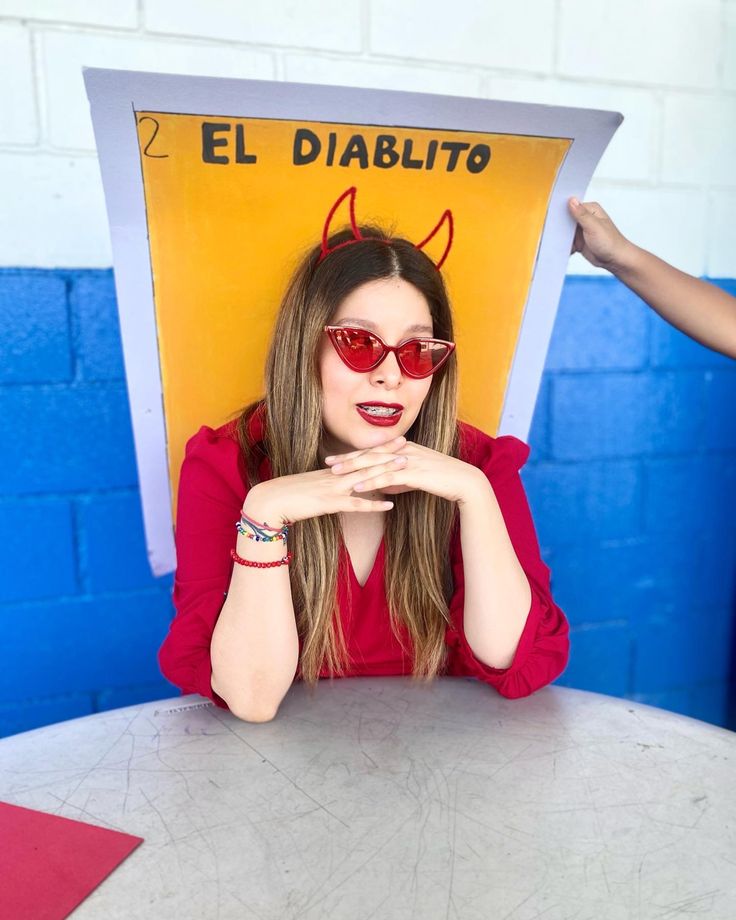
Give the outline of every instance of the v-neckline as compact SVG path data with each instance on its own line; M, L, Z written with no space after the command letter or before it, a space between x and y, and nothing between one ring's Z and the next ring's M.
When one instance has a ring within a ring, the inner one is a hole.
M362 586L357 578L351 557L346 545L343 540L344 551L347 557L348 565L354 586L361 591L365 590L370 584L380 567L379 564L381 562L385 549L384 543L385 539L385 534L381 538L371 570L364 584Z

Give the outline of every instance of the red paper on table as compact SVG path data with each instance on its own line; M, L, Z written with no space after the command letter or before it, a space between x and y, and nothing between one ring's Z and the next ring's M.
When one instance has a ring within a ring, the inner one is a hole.
M63 920L142 842L142 838L31 809L0 802L0 916L12 920Z

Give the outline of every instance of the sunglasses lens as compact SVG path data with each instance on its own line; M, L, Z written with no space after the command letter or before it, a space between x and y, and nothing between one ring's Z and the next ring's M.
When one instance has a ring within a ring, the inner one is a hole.
M356 370L368 370L377 362L383 351L381 343L369 332L363 330L341 329L335 331L335 337L339 353L350 367Z
M450 349L446 344L429 340L412 340L404 345L400 351L400 362L408 374L418 377L426 376L434 372L442 363L449 353Z

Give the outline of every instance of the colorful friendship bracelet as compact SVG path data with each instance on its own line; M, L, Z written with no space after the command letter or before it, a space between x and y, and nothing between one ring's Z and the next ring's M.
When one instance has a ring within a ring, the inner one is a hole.
M279 531L288 526L291 522L286 521L282 527L278 528L271 527L265 522L259 523L250 518L241 510L241 520L250 524L255 527L273 531Z
M242 521L238 521L235 526L239 534L256 541L265 542L271 542L281 539L284 543L287 540L288 528L285 528L281 531L270 536L266 535L261 531L258 533L252 533L245 528L253 525L244 524Z
M281 528L270 527L266 522L260 524L247 516L241 511L241 520L235 523L239 534L246 536L247 538L262 542L272 542L279 539L286 542L290 522L287 521ZM247 528L251 528L252 533L248 532Z

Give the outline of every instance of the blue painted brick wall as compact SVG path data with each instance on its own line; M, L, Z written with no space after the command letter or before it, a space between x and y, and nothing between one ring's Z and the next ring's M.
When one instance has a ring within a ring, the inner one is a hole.
M734 728L733 688L735 663L736 565L736 363L708 350L674 330L615 279L570 277L566 280L530 437L533 457L522 472L546 560L552 570L554 595L571 622L571 661L558 683L626 697ZM736 283L729 279L714 282L736 295Z
M9 272L5 271L0 286L0 344L2 359L0 363L0 383L70 382L73 375L72 363L73 359L68 301L68 279L49 273Z
M171 577L155 580L147 565L112 272L46 270L0 270L0 409L4 423L0 431L0 538L3 572L0 587L0 611L5 666L0 678L0 736L109 708L172 695L177 692L159 675L155 655L171 616Z
M736 365L676 333L615 279L567 278L530 436L532 456L522 473L557 600L572 622L572 660L558 684L631 698L725 725L733 663L736 539L732 522L736 497ZM0 537L3 561L0 607L6 666L0 678L0 736L97 711L177 694L157 672L156 653L171 617L171 578L153 579L146 558L112 272L19 270L0 270L0 409L4 422L0 436ZM736 281L717 282L736 294Z

